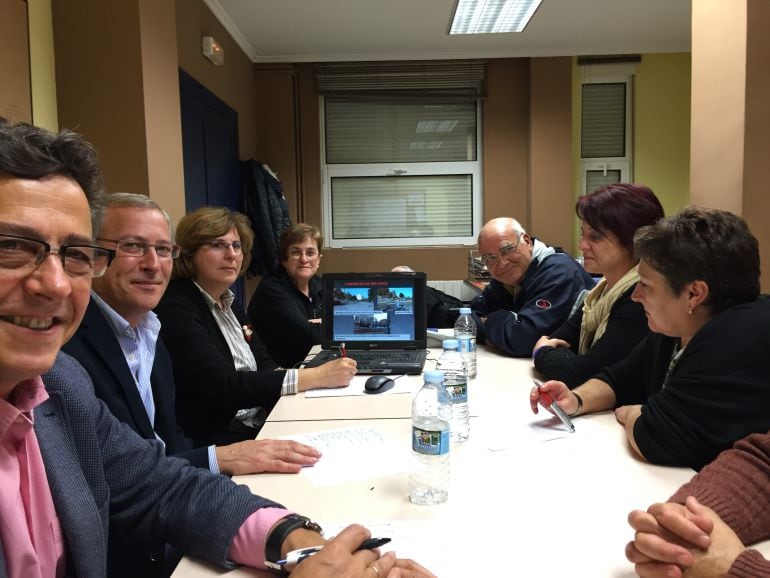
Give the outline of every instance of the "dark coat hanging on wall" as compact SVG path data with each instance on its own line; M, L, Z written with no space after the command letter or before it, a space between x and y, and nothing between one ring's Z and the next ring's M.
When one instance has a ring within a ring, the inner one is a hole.
M254 231L254 244L251 261L248 270L248 277L268 275L279 268L278 240L282 231L291 225L288 203L283 193L283 188L280 182L266 166L256 160L241 161L241 211L249 217Z

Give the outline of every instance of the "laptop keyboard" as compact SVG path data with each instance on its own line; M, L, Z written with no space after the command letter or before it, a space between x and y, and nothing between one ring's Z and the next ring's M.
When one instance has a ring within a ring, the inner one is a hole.
M385 361L389 363L420 363L425 351L360 351L347 349L347 355L358 363L363 364L369 363L375 361ZM339 352L326 350L320 352L311 360L306 363L304 367L315 367L321 364L339 357Z
M376 361L385 361L393 363L408 363L419 362L423 353L414 351L380 351L376 352L370 351L352 351L348 350L347 354L358 363Z

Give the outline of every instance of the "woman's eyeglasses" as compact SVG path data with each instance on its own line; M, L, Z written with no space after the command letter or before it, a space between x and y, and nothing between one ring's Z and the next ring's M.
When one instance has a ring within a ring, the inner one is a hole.
M242 253L242 245L240 241L234 241L230 242L220 239L216 239L203 244L209 246L212 250L225 253L230 247L236 255Z
M314 249L310 249L303 251L299 249L290 249L287 253L289 258L299 260L304 255L308 261L312 261L316 259L319 255L318 251Z

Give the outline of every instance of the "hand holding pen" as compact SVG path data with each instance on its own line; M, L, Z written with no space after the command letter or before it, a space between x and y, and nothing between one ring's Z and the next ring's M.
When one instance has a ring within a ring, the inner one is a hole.
M376 549L361 549L364 545L375 544L371 540L369 531L359 525L350 525L319 549L312 555L291 569L291 576L298 578L371 578L385 578L389 571L396 565L396 556L392 553L387 553L381 556Z
M308 558L318 553L323 550L324 545L318 545L290 551L285 559L275 562L281 566L291 566L296 565ZM390 542L391 538L368 538L362 542L360 546L354 551L373 550Z
M538 403L551 410L561 421L571 433L575 433L575 427L571 420L560 406L553 400L559 398L563 392L559 390L548 393L543 388L543 382L537 379L532 379L536 387L532 391L530 397L531 406L534 413L538 413ZM568 392L567 386L560 382L555 382L558 384Z

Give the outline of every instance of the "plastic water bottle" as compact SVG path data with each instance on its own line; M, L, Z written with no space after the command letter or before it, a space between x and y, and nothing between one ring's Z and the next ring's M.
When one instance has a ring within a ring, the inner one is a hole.
M454 335L459 343L459 349L465 360L468 376L471 380L477 376L476 345L476 337L477 329L474 321L471 315L471 309L468 307L461 307L459 316L454 326Z
M412 453L420 465L409 475L409 498L412 503L423 505L438 504L447 501L450 472L450 431L451 403L443 384L444 377L441 371L424 371L424 384L414 398L412 408Z
M468 384L467 372L463 356L458 349L458 341L454 339L443 340L443 351L436 364L436 369L444 372L444 385L452 405L452 414L450 429L452 442L463 442L468 439L469 433Z

